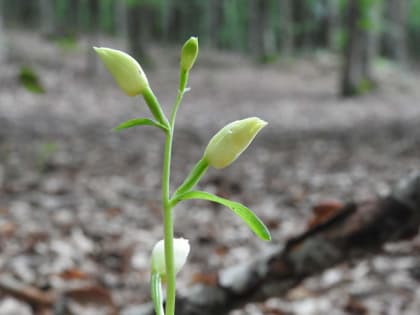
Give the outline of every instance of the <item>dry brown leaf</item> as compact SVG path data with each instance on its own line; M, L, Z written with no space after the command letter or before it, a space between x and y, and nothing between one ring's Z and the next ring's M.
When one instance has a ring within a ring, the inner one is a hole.
M308 224L308 228L311 228L325 222L335 215L343 206L343 205L340 201L334 200L326 200L328 201L323 201L312 207L313 215L313 217L309 220Z

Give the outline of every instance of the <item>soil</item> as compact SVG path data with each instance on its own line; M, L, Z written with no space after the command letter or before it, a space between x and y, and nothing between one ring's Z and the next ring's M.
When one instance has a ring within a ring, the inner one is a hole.
M129 314L134 307L148 301L149 254L153 246L162 236L162 218L159 200L163 135L160 130L149 127L137 127L127 131L113 132L112 128L124 120L149 115L142 99L125 97L98 63L98 75L87 74L87 43L83 41L71 49L60 47L36 34L9 33L10 58L1 65L0 85L0 276L12 276L15 281L45 290L58 291L85 283L105 288L122 314ZM337 94L339 63L336 57L322 53L258 66L240 55L203 50L190 76L190 87L178 115L173 155L172 188L179 184L199 158L212 135L230 121L251 116L258 116L270 122L250 147L233 165L221 171L211 169L200 184L200 188L241 202L253 209L270 228L274 244L284 243L286 239L304 230L313 206L325 200L360 200L386 193L396 181L419 167L420 145L420 74L401 70L392 64L378 63L375 69L379 88L372 93L353 99L341 99ZM233 314L393 314L416 315L420 306L419 286L420 276L420 237L409 242L389 245L382 254L365 261L349 262L306 281L283 298L273 298L263 304L251 304ZM181 295L196 281L222 268L248 260L273 245L259 240L230 211L206 202L184 202L175 209L175 235L190 239L192 249L187 267L180 273L178 287ZM177 47L150 47L150 53L156 63L146 71L151 85L168 114L177 90ZM32 94L18 83L17 74L21 65L30 65L38 73L46 94ZM35 314L24 301L2 294L0 298L0 314L18 314L4 311L12 305L22 314ZM69 306L71 314L106 314L106 310L73 299ZM121 43L108 39L98 39L97 46L123 47Z

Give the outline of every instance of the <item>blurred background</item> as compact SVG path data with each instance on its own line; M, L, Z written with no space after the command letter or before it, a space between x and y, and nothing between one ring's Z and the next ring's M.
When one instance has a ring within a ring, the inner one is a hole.
M244 262L305 230L313 208L320 203L368 199L378 194L386 194L397 180L419 167L420 145L420 0L0 0L0 315L53 314L139 314L141 304L148 302L149 252L162 235L160 200L160 175L163 140L161 132L147 126L120 132L110 130L126 119L149 116L142 99L128 97L120 91L93 52L92 46L105 46L127 51L139 61L165 111L169 113L177 92L179 53L183 42L191 36L199 36L200 54L190 76L190 87L179 112L175 135L172 181L173 189L178 185L199 158L212 135L230 121L257 115L269 123L246 152L230 167L222 171L210 170L200 184L200 188L244 203L254 210L269 227L273 237L272 243L261 242L235 217L224 209L206 202L187 202L176 208L175 234L189 239L193 248L187 267L180 273L179 292L183 294L196 283L210 281L216 271ZM400 244L389 244L382 253L365 260L342 264L304 282L284 296L236 309L232 314L390 314L417 315L420 308L419 274L420 262L420 238Z

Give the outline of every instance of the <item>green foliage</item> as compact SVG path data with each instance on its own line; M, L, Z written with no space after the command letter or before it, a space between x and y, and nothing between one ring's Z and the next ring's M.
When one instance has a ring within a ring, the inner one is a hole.
M40 94L45 93L45 90L41 83L38 75L37 74L31 67L27 66L22 66L19 71L18 75L18 79L19 81L22 85L24 87L29 91L33 93Z
M413 55L419 58L420 54L420 0L412 0L409 2L407 26L408 30L408 44Z
M78 44L77 40L75 36L69 36L71 35L67 36L63 36L56 39L54 41L57 46L64 51L73 51L77 49L78 48Z
M278 61L279 57L277 54L272 54L268 55L265 55L260 58L262 59L257 61L262 64L272 64Z
M372 80L366 79L364 79L360 81L357 87L356 94L357 95L362 95L367 93L373 90L376 86Z
M58 146L56 142L52 141L47 141L40 144L39 145L37 149L37 153L36 162L38 168L40 172L45 172L47 169L48 165L50 162L52 157L58 150Z
M166 3L166 0L125 0L127 5L130 6L146 5L151 6L159 7Z
M376 23L377 19L373 18L373 14L375 14L374 10L377 10L379 5L380 5L383 0L357 0L359 4L359 8L361 11L361 17L358 22L359 28L360 26L363 30L370 31L378 31L380 27L380 24Z
M414 29L418 32L420 32L420 0L412 0L409 2L408 15L408 20L407 22L410 29L414 30Z

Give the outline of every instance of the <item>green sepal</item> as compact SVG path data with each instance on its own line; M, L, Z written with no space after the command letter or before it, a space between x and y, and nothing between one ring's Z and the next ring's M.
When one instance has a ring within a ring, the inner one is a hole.
M118 131L130 128L137 126L146 125L157 127L165 131L167 131L167 127L160 123L151 119L147 118L134 118L136 119L131 119L124 122L117 126L118 127L113 128L114 131Z
M243 205L237 202L226 199L212 194L207 192L199 191L191 191L184 194L177 196L175 202L182 200L197 199L207 200L221 204L227 207L232 210L235 214L241 218L256 235L263 240L269 241L271 238L268 228L264 224L250 209Z
M152 273L150 281L150 288L152 300L153 302L156 315L164 315L163 304L162 292L161 279L160 275L157 273Z

